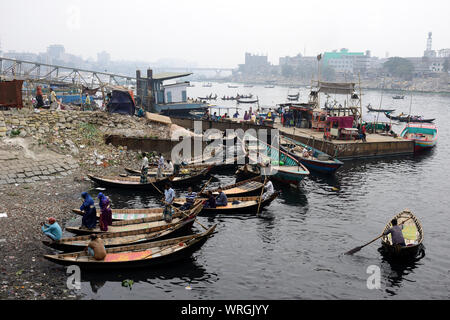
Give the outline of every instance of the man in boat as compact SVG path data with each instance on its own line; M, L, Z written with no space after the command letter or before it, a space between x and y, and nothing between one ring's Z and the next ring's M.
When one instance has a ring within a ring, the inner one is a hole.
M168 183L165 184L164 199L165 207L163 212L164 218L166 222L170 222L172 221L172 217L173 211L172 205L175 198L175 193Z
M86 192L83 192L82 195L81 195L84 201L79 210L84 212L82 220L82 224L81 228L88 229L94 229L96 225L97 217L96 209L95 206L94 201L90 195Z
M237 110L236 109L236 112L233 116L233 118L238 118L239 116L239 114Z
M160 152L159 154L158 165L157 174L157 178L162 178L162 171L164 167L164 158Z
M141 166L141 170L140 183L142 184L146 184L147 182L148 171L149 163L149 162L146 152L142 153L143 160Z
M105 247L103 242L101 238L100 238L95 234L91 234L90 237L90 241L85 249L86 252L87 250L88 255L94 257L95 260L103 260L106 256L107 255Z
M216 206L218 207L227 206L228 202L227 196L225 194L222 189L222 187L219 187L218 190L219 195L217 196L216 201Z
M62 237L62 230L58 223L57 223L55 218L51 217L48 220L48 224L47 224L43 222L41 224L41 228L44 234L48 237L54 241L59 241Z
M100 229L103 231L108 231L108 226L112 225L112 211L110 207L110 202L109 198L104 195L103 193L99 193L98 195L100 210L101 208L100 221Z
M195 192L193 192L192 187L188 187L188 192L186 196L186 201L180 208L180 210L189 210L193 205L197 197L197 193Z
M263 200L265 200L269 198L274 192L274 188L272 183L270 178L264 187L265 191L262 197L263 197Z
M392 240L392 244L395 245L406 246L402 231L404 225L398 226L398 222L396 218L391 221L392 226L393 227L389 229L382 234L385 235L391 234Z
M210 190L208 190L207 193L207 197L208 199L204 201L203 206L205 208L216 208L216 199Z

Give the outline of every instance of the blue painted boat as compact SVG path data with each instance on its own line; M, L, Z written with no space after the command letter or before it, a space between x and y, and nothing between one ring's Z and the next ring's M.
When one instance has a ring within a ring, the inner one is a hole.
M280 149L288 153L293 157L300 162L307 168L312 171L319 172L325 174L334 174L344 163L332 157L326 153L288 137L280 135ZM305 148L311 151L310 156L305 158L303 155L303 150ZM293 149L292 146L296 146Z
M254 154L249 153L249 159L261 164L261 175L268 176L283 183L298 185L306 176L310 174L309 170L293 157L287 153L279 149L260 140L258 140L259 148L258 158L256 159Z

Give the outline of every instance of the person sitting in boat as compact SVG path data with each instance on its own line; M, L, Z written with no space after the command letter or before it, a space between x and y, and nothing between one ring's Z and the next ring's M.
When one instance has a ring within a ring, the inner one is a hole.
M103 193L99 193L98 195L100 210L101 208L100 221L100 229L103 231L108 231L108 226L112 226L112 211L110 207L110 202L109 198L104 195Z
M166 222L171 222L172 220L173 210L172 205L175 198L175 193L173 189L171 188L170 184L166 183L165 185L164 198L163 200L165 204L164 213L163 211L164 218Z
M49 218L48 219L48 224L47 224L43 222L41 224L41 228L44 234L48 237L54 241L59 241L62 237L62 230L58 223L57 223L55 218L51 217Z
M193 192L192 187L188 187L188 192L186 196L186 201L180 208L180 210L186 210L190 209L193 205L197 197L197 193L195 192Z
M216 206L218 207L227 206L228 202L227 196L225 194L222 189L222 187L219 187L218 190L219 195L217 196L216 201Z
M233 116L233 118L238 118L239 116L239 114L237 110L236 112Z
M95 260L103 260L106 256L107 255L105 247L102 239L100 238L95 234L91 234L89 238L90 238L90 241L85 249L86 252L87 250L88 255L94 257Z
M269 113L268 111L266 118L268 120L272 120L272 109L269 109Z
M207 197L208 199L204 201L203 206L205 208L216 208L216 199L210 190L208 190L207 193Z
M309 156L309 152L307 148L304 148L302 153L302 157L304 158L308 158Z
M267 199L274 194L274 188L272 183L270 178L264 187L265 191L262 197L263 201Z
M86 192L83 192L81 195L84 201L80 208L80 210L84 212L82 220L82 224L81 228L94 229L96 225L97 217L96 209L95 206L94 201L90 195Z
M402 231L404 225L398 226L398 222L396 218L391 221L392 227L383 233L385 236L389 234L391 234L392 240L392 244L395 245L406 246Z
M143 160L141 166L141 171L140 182L141 184L145 184L147 183L148 169L149 165L149 161L146 153L142 153Z

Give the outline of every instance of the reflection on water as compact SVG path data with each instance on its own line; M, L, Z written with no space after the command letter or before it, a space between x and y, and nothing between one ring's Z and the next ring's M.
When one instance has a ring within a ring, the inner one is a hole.
M423 155L345 162L334 177L308 176L297 189L285 184L273 183L282 194L258 215L218 215L198 218L199 222L207 226L217 223L217 232L189 260L157 268L114 272L82 273L82 291L85 299L306 299L423 299L448 298L450 261L449 252L450 235L447 224L450 201L442 192L450 189L448 174L450 132L446 126L450 121L447 109L450 104L450 96L415 94L414 105L428 107L421 112L417 109L412 113L421 113L428 118L435 118L439 129L439 141L436 149ZM376 237L392 217L407 207L421 220L424 230L424 243L428 248L426 257L410 263L398 265L384 259L375 243L351 256L344 256L343 253ZM114 207L161 207L160 196L141 192L107 189L103 193L111 197ZM287 88L278 87L268 90L256 86L248 89L264 103L278 103L286 98ZM380 266L382 274L382 290L368 290L366 283L368 277L367 268L372 265ZM235 179L232 171L216 173L208 188L234 183ZM213 88L194 87L199 91L189 96L199 96L214 89L219 96L237 94L223 84L214 84ZM364 94L365 103L379 104L380 92L370 90ZM388 101L397 113L409 111L409 103L402 101ZM135 281L131 289L122 287L122 281L128 279ZM193 186L197 192L206 183L206 179ZM393 124L394 131L399 132L405 124ZM185 194L185 190L176 189L178 197ZM301 97L307 97L308 91L301 89ZM203 230L194 224L197 232ZM250 106L243 106L242 113ZM97 191L93 189L91 195L96 195Z

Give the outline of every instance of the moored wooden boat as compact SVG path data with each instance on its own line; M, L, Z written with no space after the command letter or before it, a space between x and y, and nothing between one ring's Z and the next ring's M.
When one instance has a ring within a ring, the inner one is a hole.
M83 235L97 233L95 234L112 233L123 232L147 229L154 228L167 225L168 223L164 220L163 213L140 219L128 220L114 221L111 226L108 226L108 232L101 231L98 225L94 229L89 229L78 227L66 227L65 229L70 232L79 235ZM201 202L197 201L195 205L191 209L184 211L177 211L173 213L172 220L170 224L178 223L186 219L190 216L195 216L200 212L201 208Z
M212 208L202 208L200 214L208 215L213 214L256 214L258 209L259 204L260 196L251 196L247 197L229 197L227 206ZM279 191L275 191L271 196L266 199L261 201L260 209L269 205L274 200L280 195ZM174 205L179 206L183 205L187 200L184 198L176 198L174 201ZM200 198L199 201L205 201L207 198Z
M264 185L261 181L261 177L257 176L250 179L226 186L221 187L223 191L227 197L241 197L246 196L259 195L264 187ZM218 188L209 190L214 194L218 194ZM200 196L206 196L206 190L204 193L200 194Z
M189 218L184 219L176 223L172 223L144 229L120 232L99 234L99 238L101 238L106 248L141 243L165 239L169 237L173 237L182 235L191 229L195 217L194 215ZM83 250L88 244L90 240L90 235L83 235L68 238L64 238L58 241L53 241L47 240L43 241L44 244L54 249L66 252L70 252Z
M77 265L84 269L120 269L140 267L151 267L181 260L190 257L192 253L199 249L213 233L217 225L215 225L203 233L141 244L117 247L106 249L107 254L104 260L96 260L92 257L88 256L86 252L81 252L52 255L45 255L44 258L61 265Z
M309 170L300 163L297 159L285 152L258 139L258 146L256 150L251 150L251 147L246 147L249 152L248 158L254 163L260 164L261 175L268 176L283 183L298 185L302 181L304 177L310 174Z
M396 95L391 98L395 99L404 99L404 95Z
M405 239L406 246L393 245L391 235L383 236L381 242L382 246L381 250L382 254L389 258L397 260L407 260L416 258L421 249L423 249L423 229L421 223L413 213L410 210L406 209L401 212L393 217L393 218L397 219L398 225L404 223L402 232ZM383 231L383 233L392 227L391 221L389 221Z
M259 99L252 99L254 100L248 99L237 99L237 101L236 99L237 103L241 104L245 104L258 103L259 101Z
M188 171L185 173L184 168L180 169L180 173L174 176L174 175L170 176L169 179L172 186L181 186L191 184L199 181L203 179L210 172L214 165L209 165L205 166L200 166L197 168L185 169ZM140 175L140 171L131 169L129 168L124 169L131 174ZM141 179L136 177L136 180Z
M374 108L372 108L370 104L365 107L371 112L385 112L390 113L395 111L395 109L384 109L378 108L380 109Z
M170 183L170 177L167 177L159 179L155 177L148 177L148 183L140 183L140 177L122 177L118 176L114 177L105 176L99 177L100 176L87 175L90 179L99 185L105 187L109 187L127 189L135 189L151 191L156 193L160 192L155 188L162 189L166 183Z
M112 221L131 220L147 218L156 217L161 218L163 213L164 208L147 208L143 209L112 209ZM72 212L78 215L83 216L84 212L78 209L72 209ZM97 218L99 218L101 213L99 208L97 206Z
M403 138L409 140L414 141L414 151L415 153L430 149L434 147L437 143L438 135L438 131L437 127L433 124L412 123L408 123L403 130L400 135Z
M297 160L302 163L305 167L312 171L318 172L326 174L334 174L344 163L319 150L298 141L290 138L286 136L280 136L280 149L287 152ZM311 156L305 157L303 155L303 151L305 148L311 151Z

